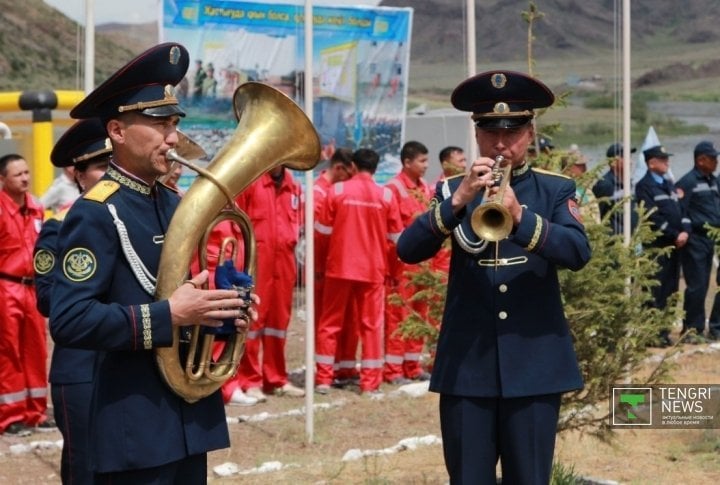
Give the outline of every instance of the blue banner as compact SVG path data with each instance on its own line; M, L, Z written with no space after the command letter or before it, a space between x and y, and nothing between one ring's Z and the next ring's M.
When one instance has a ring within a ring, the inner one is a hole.
M234 130L236 124L232 107L232 96L237 86L250 80L270 84L304 106L305 59L304 44L304 6L237 1L187 0L165 0L162 26L163 40L181 42L190 51L191 63L187 76L178 87L178 95L188 115L182 122L183 130L201 144L212 157L223 145ZM328 157L336 147L372 148L380 154L382 162L375 177L381 184L400 170L399 155L404 128L412 16L412 9L356 7L313 7L313 121L323 143L323 154Z

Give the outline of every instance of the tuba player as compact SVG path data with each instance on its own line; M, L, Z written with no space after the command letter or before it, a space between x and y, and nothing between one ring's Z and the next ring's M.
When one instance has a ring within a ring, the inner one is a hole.
M184 115L173 89L186 75L189 59L187 49L176 43L164 43L149 49L116 72L75 107L70 116L80 119L100 117L112 145L113 157L103 178L71 207L60 229L55 287L51 303L50 325L52 336L59 345L101 351L95 370L95 385L89 430L95 483L131 484L140 483L206 483L208 451L230 446L222 398L219 391L190 405L164 383L155 362L154 348L171 346L174 327L196 324L219 327L224 319L234 319L239 330L246 326L245 313L255 320L257 314L232 290L203 290L199 287L208 279L206 270L178 287L167 300L155 301L155 283L165 234L180 199L175 191L155 181L169 172L171 164L166 154L178 144L177 124Z

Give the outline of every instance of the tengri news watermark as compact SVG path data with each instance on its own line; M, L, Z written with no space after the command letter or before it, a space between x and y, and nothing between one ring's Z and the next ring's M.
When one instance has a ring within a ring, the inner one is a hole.
M720 384L658 384L650 386L619 385L612 388L610 403L610 423L612 427L684 429L697 429L720 428Z

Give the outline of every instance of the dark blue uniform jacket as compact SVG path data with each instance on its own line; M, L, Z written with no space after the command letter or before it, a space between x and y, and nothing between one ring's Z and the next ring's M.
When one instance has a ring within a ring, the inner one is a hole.
M105 351L105 357L96 369L96 385L91 427L96 471L106 472L159 466L192 455L230 446L222 398L219 391L194 404L188 404L164 383L157 368L153 348L172 345L172 326L168 301L158 301L140 284L125 255L116 223L123 225L134 250L150 275L156 276L165 233L179 200L177 193L159 183L150 187L111 165L102 180L72 206L60 229L59 268L52 300L50 325L53 338L59 345ZM111 215L110 206L114 207L120 224Z
M441 246L445 238L452 234L452 251L446 302L430 387L434 392L471 397L516 397L558 393L581 388L583 384L563 308L557 274L558 266L578 270L589 261L591 252L575 200L575 183L569 178L524 168L514 170L511 185L523 209L522 220L509 237L499 243L497 259L493 243L477 255L467 252L459 243L462 238L472 243L479 241L470 228L470 216L480 201L480 196L455 217L452 210L450 195L460 183L461 177L449 179L447 191L439 184L431 209L416 219L401 235L397 248L400 258L407 263L417 263L433 256Z
M54 279L57 268L57 240L60 227L67 211L63 211L50 218L43 224L34 249L35 284L38 310L45 316L49 316ZM96 351L88 350L67 348L56 344L53 349L49 377L49 381L54 384L76 384L92 382L96 355Z
M647 210L655 208L655 210L649 217L654 230L661 232L653 244L658 247L673 245L681 231L690 232L690 222L688 218L683 218L681 205L673 183L667 179L660 185L653 177L649 170L645 175L636 185L635 192L638 202L643 202Z
M676 186L683 190L684 194L681 203L684 213L690 220L692 231L695 235L707 237L706 224L716 227L720 227L720 192L718 188L717 179L713 174L707 175L694 168L678 180Z

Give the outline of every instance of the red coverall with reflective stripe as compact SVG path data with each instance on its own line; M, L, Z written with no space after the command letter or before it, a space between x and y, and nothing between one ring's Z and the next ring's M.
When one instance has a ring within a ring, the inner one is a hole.
M359 330L357 321L353 319L345 322L338 335L334 367L334 375L336 379L345 379L357 377L356 360L357 349L359 341ZM315 318L316 340L318 326L323 308L322 303L324 284L325 261L321 259L327 252L327 248L322 246L328 242L328 237L319 237L316 231L315 236L315 280L314 284L315 296ZM314 221L319 220L328 194L332 189L333 184L324 177L324 170L314 183Z
M400 377L413 378L417 377L422 371L419 360L423 349L423 339L409 339L398 336L396 332L400 324L409 314L409 308L388 303L385 310L385 363L383 373L384 380L388 382ZM422 179L417 184L408 177L404 172L401 172L387 183L387 187L393 192L394 198L398 205L404 228L408 227L416 217L427 210L432 194L427 184ZM395 260L391 262L391 273L386 290L388 295L395 293L401 295L403 301L411 306L413 310L421 314L427 314L427 306L422 302L410 302L411 297L418 291L411 283L411 277L408 273L417 272L417 266L404 264L394 255Z
M252 324L248 332L245 349L237 375L237 381L243 390L254 387L262 387L265 392L271 393L288 382L285 364L285 349L287 330L290 322L294 290L297 272L295 250L299 237L299 230L302 224L301 187L292 177L290 171L285 169L281 183L278 187L268 173L263 175L237 198L238 205L250 216L257 243L257 255L256 292L263 302L258 307L258 320ZM262 362L260 362L260 349L262 345Z
M317 365L316 384L331 385L338 334L346 321L353 320L359 322L359 333L362 346L361 357L360 387L363 392L379 389L382 379L382 327L384 299L384 281L387 271L387 260L402 229L397 206L393 201L391 191L376 184L369 173L361 172L349 180L335 184L328 196L321 215L314 228L320 237L327 237L327 256L323 258L326 265L326 290L323 296L323 311L317 334L316 361Z
M47 352L45 320L36 308L35 287L4 278L0 278L0 372L0 435L12 422L22 422L29 426L34 426L44 421L47 404L47 377L46 368ZM29 194L25 195L25 207L22 211L6 192L0 189L0 272L11 277L34 278L33 251L43 220L42 206L37 205Z

